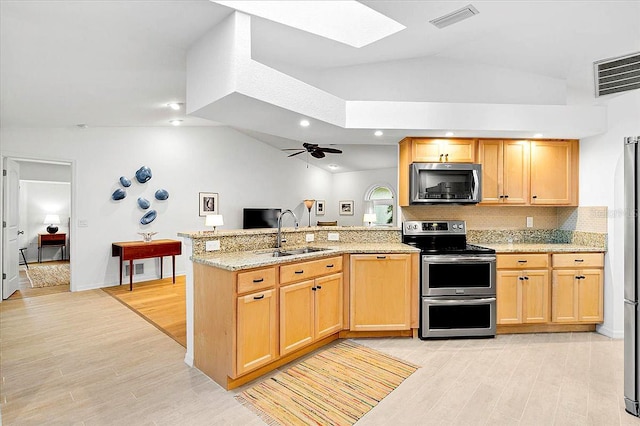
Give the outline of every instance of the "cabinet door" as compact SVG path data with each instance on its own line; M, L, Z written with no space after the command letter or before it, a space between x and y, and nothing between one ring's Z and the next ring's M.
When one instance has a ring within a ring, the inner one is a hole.
M523 318L523 323L544 323L549 322L549 277L547 271L534 271L532 270L523 272Z
M343 279L342 274L335 274L324 277L315 280L315 303L314 307L315 315L315 338L316 340L338 332L342 329L343 307Z
M442 157L440 156L441 152L441 146L442 140L434 139L412 139L412 162L440 162Z
M446 139L441 146L441 154L444 154L444 162L452 162L473 163L475 159L475 140L455 139Z
M237 374L240 375L268 363L277 358L276 300L274 289L252 294L237 298Z
M411 257L405 254L395 255L351 255L350 292L350 331L405 330L410 330L411 298L411 269L410 271Z
M578 320L582 322L603 322L603 281L602 270L596 269L590 270L586 269L580 271L578 283Z
M573 141L536 141L531 143L531 204L552 205L577 205L577 143Z
M520 271L497 271L497 286L496 290L497 308L497 324L522 324L522 277Z
M578 296L576 278L578 271L574 270L554 270L553 275L552 302L552 321L557 323L568 322L574 322L578 321Z
M479 162L482 166L482 199L481 204L498 204L502 202L503 170L503 156L502 141L498 140L479 140Z
M503 164L502 195L504 204L528 204L529 200L529 181L530 145L528 141L503 141Z
M280 354L285 355L311 343L314 339L314 292L312 289L314 286L314 280L308 280L300 283L285 286L280 288Z

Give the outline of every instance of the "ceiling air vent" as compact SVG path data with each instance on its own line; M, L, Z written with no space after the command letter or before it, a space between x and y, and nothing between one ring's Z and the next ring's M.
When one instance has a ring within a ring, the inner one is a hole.
M596 97L622 92L628 91L640 88L640 53L636 53L626 56L598 61L594 63L594 67L595 87Z
M438 28L441 29L447 26L454 24L463 20L471 17L479 13L475 7L470 4L462 8L450 13L435 19L428 21Z

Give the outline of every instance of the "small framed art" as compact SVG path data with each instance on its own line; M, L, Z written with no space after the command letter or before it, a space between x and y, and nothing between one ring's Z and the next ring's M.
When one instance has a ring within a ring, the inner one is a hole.
M218 193L200 192L199 195L199 216L203 217L209 215L215 215L219 214L219 198Z
M353 215L354 213L354 201L352 200L342 200L344 201L339 201L339 214L342 215Z
M325 201L323 200L316 200L316 208L315 212L316 216L320 216L325 215Z

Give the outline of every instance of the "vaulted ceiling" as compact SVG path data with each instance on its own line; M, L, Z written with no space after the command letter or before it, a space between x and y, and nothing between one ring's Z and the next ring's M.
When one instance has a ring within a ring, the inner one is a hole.
M427 87L418 88L411 80L454 64L462 69L495 70L498 80L503 72L549 82L545 87L560 87L564 89L547 96L554 103L594 103L592 65L594 61L640 51L640 1L560 1L550 2L517 0L513 1L474 1L478 15L444 29L438 29L428 22L469 3L456 1L365 1L361 3L407 27L376 42L357 48L259 17L252 18L252 58L340 97L355 100L352 96L379 100L442 101L445 95ZM186 57L190 46L231 14L234 9L206 0L178 1L15 1L1 0L0 5L0 122L3 127L72 127L82 123L91 126L170 126L169 119L180 118L183 126L213 126L223 124L173 111L166 107L167 102L186 102ZM387 80L379 92L361 85L365 77L371 80L377 69L387 69L395 63L416 67L418 76L403 76L394 83ZM276 130L242 128L241 130L276 147L295 147L303 142L284 137ZM364 156L367 147L353 147L355 157ZM355 162L343 170L368 168ZM465 102L464 94L459 91L454 102ZM520 103L516 92L506 103ZM393 148L389 143L372 140L372 145L384 145ZM478 102L477 94L466 102ZM337 141L342 148L349 142Z

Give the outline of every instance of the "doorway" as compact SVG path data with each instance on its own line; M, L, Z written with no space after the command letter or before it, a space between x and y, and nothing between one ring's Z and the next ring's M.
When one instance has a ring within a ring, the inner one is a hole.
M72 163L37 159L5 158L4 167L12 170L18 177L17 191L6 186L15 184L14 179L3 179L3 213L10 212L9 216L17 214L16 226L5 228L3 238L3 272L8 271L10 276L17 269L17 279L3 279L2 292L3 299L29 298L48 294L71 291L70 266L70 250L72 238L71 226ZM14 238L13 233L17 234L14 243L6 243Z

